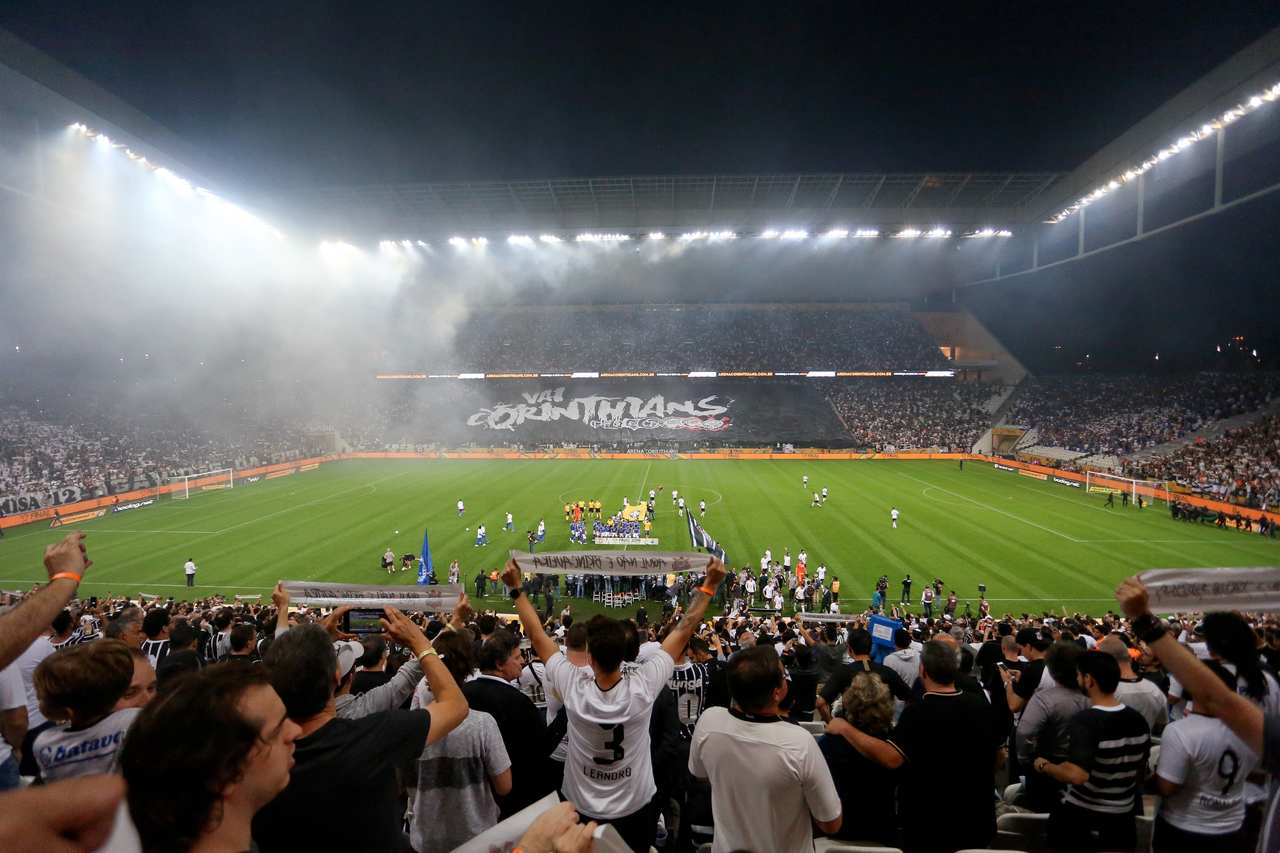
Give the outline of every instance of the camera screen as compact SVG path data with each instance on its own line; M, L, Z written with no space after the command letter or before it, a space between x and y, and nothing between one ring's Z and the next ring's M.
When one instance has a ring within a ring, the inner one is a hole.
M345 629L347 633L360 635L379 634L383 632L383 627L380 620L385 615L381 609L353 609L345 614L346 625Z

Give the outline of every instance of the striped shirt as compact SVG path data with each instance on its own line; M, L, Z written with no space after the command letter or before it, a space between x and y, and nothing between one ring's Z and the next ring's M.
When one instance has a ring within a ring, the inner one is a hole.
M1069 761L1089 773L1086 783L1068 785L1062 801L1086 810L1106 814L1128 814L1134 811L1136 794L1145 778L1151 743L1147 721L1136 711L1123 705L1109 706L1095 705L1076 714L1071 720Z
M706 691L710 683L710 674L706 664L688 661L674 667L671 677L668 680L668 686L676 695L677 714L680 725L680 738L685 741L690 741L699 718L706 706Z

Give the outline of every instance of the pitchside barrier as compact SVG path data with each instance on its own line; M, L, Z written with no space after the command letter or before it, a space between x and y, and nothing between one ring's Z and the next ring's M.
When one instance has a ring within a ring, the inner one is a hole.
M1037 464L973 453L913 452L887 453L819 450L804 450L786 453L761 448L715 450L662 457L686 460L783 460L806 461L891 460L962 460L989 463L999 470L1084 491L1088 475ZM358 452L316 457L235 471L236 480L264 479L275 473L313 470L325 464L352 459L449 460L609 459L651 461L656 456L645 453L593 453L584 447L551 451L517 451L501 449L454 451L449 450L416 452L404 451ZM164 494L181 484L161 486L6 516L0 519L0 528L8 528L55 517L55 512L67 516L125 502ZM1174 487L1146 486L1138 485L1138 493L1164 500L1166 492L1173 492L1178 500L1189 505L1241 516L1254 522L1265 518L1280 524L1280 514L1178 492Z

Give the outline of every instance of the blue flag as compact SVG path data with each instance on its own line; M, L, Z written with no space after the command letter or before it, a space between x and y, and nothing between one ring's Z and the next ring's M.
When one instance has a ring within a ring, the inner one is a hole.
M698 522L691 511L686 513L692 548L704 550L716 556L723 562L727 563L727 556L725 551L706 531Z
M430 552L427 529L424 529L424 536L419 559L419 569L417 581L418 584L428 584L434 582L433 573L433 566Z

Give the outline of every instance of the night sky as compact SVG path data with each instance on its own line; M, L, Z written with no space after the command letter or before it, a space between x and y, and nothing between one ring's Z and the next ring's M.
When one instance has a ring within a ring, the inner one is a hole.
M859 2L794 4L744 2L691 4L517 3L157 2L64 0L0 5L0 24L135 106L256 187L401 181L789 171L1069 170L1188 84L1280 22L1280 5L1270 1L1163 4L1148 2L897 4Z

